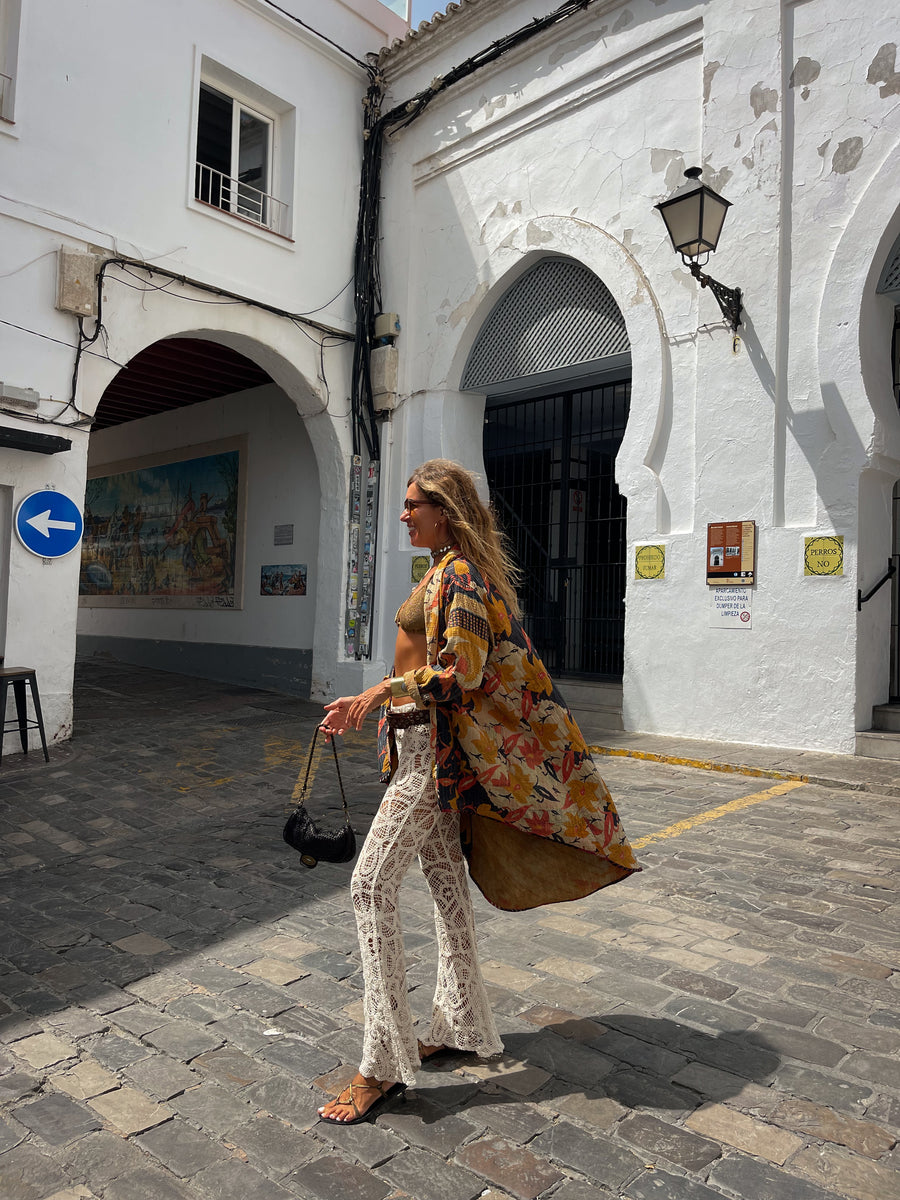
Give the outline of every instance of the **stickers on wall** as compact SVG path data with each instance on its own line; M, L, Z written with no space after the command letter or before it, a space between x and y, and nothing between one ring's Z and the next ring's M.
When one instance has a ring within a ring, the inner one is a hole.
M429 556L414 555L411 562L411 583L414 585L419 583L427 573L431 563Z

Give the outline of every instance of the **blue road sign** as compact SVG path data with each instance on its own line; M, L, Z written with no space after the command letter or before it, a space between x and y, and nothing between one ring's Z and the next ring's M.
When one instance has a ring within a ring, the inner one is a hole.
M19 540L28 551L42 558L60 558L71 552L80 542L83 531L82 513L76 504L65 494L49 489L32 493L21 502L16 513L15 528Z

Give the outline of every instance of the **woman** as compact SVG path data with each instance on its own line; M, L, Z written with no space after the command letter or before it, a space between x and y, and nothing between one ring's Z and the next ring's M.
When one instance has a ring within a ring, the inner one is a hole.
M449 1049L491 1056L502 1051L478 963L466 867L483 894L498 907L515 910L586 895L639 869L619 823L617 813L580 733L521 626L514 582L516 575L489 510L479 499L472 475L456 464L439 458L425 463L411 475L401 518L407 527L411 546L431 551L432 567L397 613L398 629L393 674L356 697L343 697L327 705L322 728L329 736L358 728L369 713L383 705L378 741L388 787L354 871L351 890L359 932L365 990L363 1055L358 1075L338 1097L318 1110L322 1120L349 1125L368 1118L392 1095L413 1083L421 1060ZM438 943L438 977L430 1027L423 1041L416 1042L408 1001L397 899L402 879L417 854L433 896Z

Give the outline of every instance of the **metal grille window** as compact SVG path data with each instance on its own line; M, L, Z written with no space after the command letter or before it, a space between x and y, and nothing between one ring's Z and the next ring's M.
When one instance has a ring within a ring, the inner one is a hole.
M484 462L494 504L524 575L521 597L526 613L526 626L551 673L618 678L623 673L626 524L626 505L613 478L615 458L623 438L629 410L630 380L520 401L489 402L485 416Z
M515 282L498 302L475 341L460 384L464 390L490 391L493 384L530 377L561 368L592 362L628 352L630 345L621 311L604 283L581 263L569 258L545 258L534 265Z
M900 238L898 238L887 258L876 289L878 293L885 294L896 292L900 292Z
M890 700L895 703L900 703L900 481L894 485L893 496L893 538L892 553L895 570L892 582L891 648L890 653Z

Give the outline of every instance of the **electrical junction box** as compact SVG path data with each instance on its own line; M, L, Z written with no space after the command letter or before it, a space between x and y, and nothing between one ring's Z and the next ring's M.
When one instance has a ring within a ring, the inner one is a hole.
M61 247L58 257L57 301L56 306L58 310L80 316L96 316L96 290L97 258L92 254Z
M392 340L398 336L401 330L399 315L395 313L380 313L374 317L374 336L376 341Z
M371 351L370 368L374 407L379 412L391 411L396 407L399 369L399 353L397 347L390 345L382 345Z
M39 408L40 400L38 391L34 389L14 386L0 381L0 406L18 408L29 411L35 411Z

